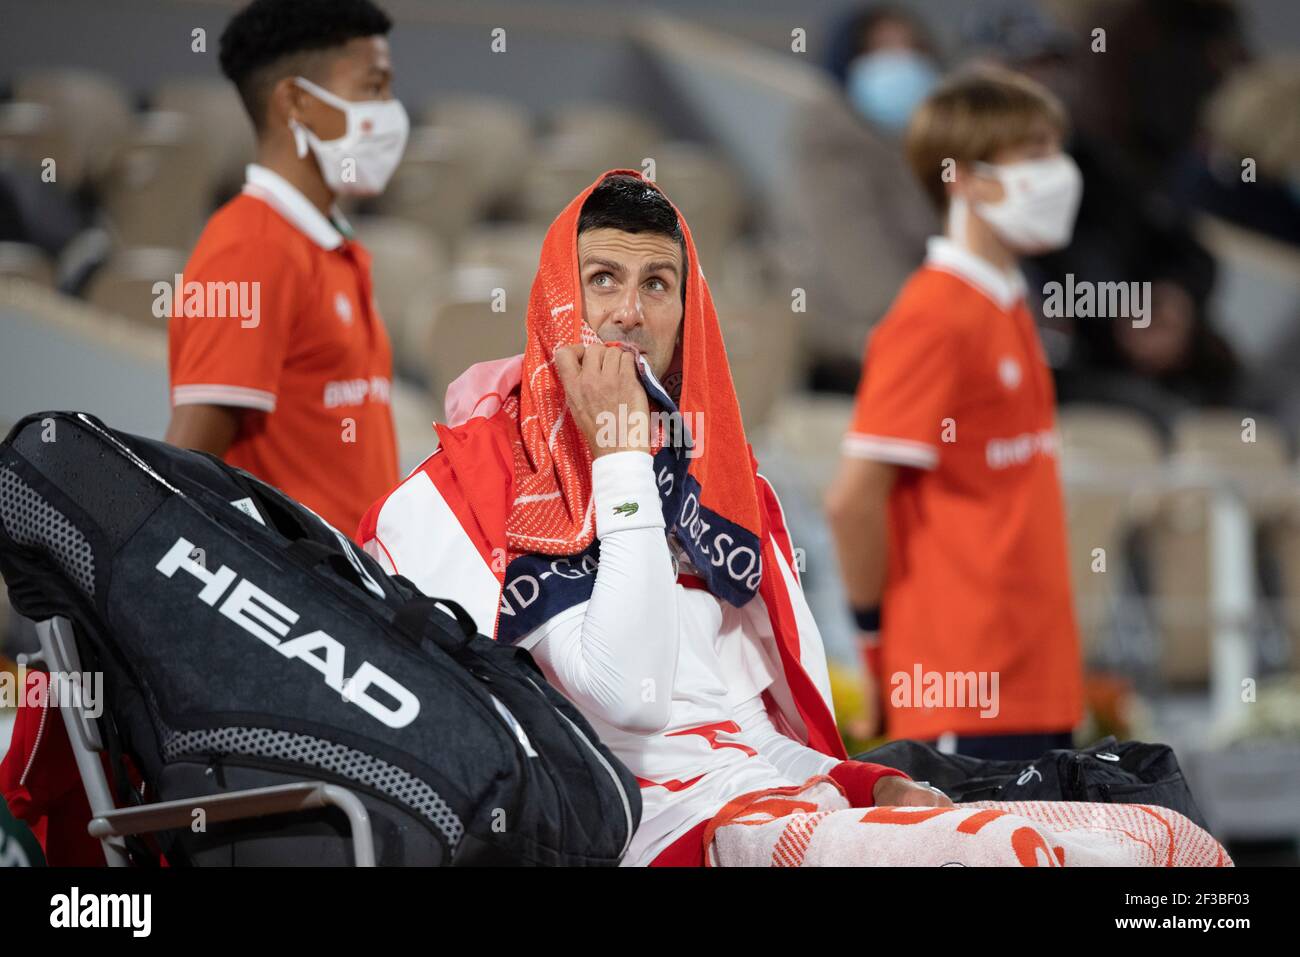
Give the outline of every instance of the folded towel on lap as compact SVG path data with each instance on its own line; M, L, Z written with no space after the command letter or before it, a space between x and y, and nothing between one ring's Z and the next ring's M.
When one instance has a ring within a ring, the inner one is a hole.
M949 808L919 807L853 808L831 780L821 777L811 779L799 789L755 792L730 803L711 823L704 837L710 866L1233 866L1229 855L1213 836L1176 811L1154 806L1067 802L973 802Z

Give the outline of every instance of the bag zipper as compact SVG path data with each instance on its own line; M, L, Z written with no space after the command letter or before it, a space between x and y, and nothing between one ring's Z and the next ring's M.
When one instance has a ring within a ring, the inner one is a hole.
M29 773L32 769L44 733L50 706L47 692L47 701L43 707L37 730L28 759L18 783L20 787L24 786Z
M75 416L88 426L96 431L113 444L122 455L153 478L175 494L185 497L183 492L171 484L129 448L112 435L97 425L84 414L79 412Z

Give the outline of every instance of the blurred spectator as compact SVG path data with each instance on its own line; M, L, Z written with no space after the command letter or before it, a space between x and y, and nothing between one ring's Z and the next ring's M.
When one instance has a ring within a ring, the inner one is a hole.
M1147 415L1167 439L1178 416L1189 409L1209 406L1258 407L1268 404L1257 386L1250 381L1227 341L1212 329L1207 310L1215 279L1215 263L1207 252L1193 243L1185 249L1168 240L1158 243L1125 273L1137 281L1150 282L1149 325L1136 324L1128 318L1077 319L1076 348L1071 364L1060 372L1058 387L1061 401L1114 403Z
M0 242L20 242L35 245L51 256L56 256L73 237L88 225L90 218L86 209L59 184L44 182L40 175L40 168L34 164L0 163Z
M1205 112L1206 150L1189 158L1180 178L1180 192L1189 204L1206 212L1275 239L1300 247L1300 142L1300 59L1265 60L1240 71L1211 98ZM1243 168L1245 160L1253 160L1253 168Z
M1089 28L1105 29L1106 50L1080 58L1082 88L1088 91L1086 102L1075 104L1074 119L1080 131L1114 146L1150 188L1168 188L1170 173L1193 143L1198 119L1207 99L1227 75L1247 61L1247 51L1238 10L1234 0L1131 0L1087 8L1096 16Z
M812 388L852 392L856 385L866 333L887 309L906 277L924 258L926 238L938 230L935 215L907 169L899 139L911 113L939 78L934 48L923 25L913 14L897 7L877 6L854 12L831 30L826 67L842 88L843 95L819 101L802 111L792 132L798 202L791 204L801 242L794 244L801 260L794 272L794 284L807 289L808 307L805 343L812 356Z
M1074 106L1076 98L1063 96L1062 84L1073 84L1073 59L1078 44L1074 34L1034 0L978 0L967 7L960 28L963 56L975 65L981 60L1016 64L1018 69L1032 75L1063 100L1068 108Z
M992 0L973 6L963 27L963 46L974 59L1001 63L1039 80L1064 102L1074 124L1066 147L1084 175L1084 192L1071 243L1064 249L1026 260L1024 269L1033 298L1051 281L1153 282L1152 326L1140 329L1120 320L1076 320L1073 324L1045 321L1044 339L1051 363L1058 368L1059 401L1112 401L1137 405L1162 428L1186 405L1221 404L1246 399L1229 345L1210 329L1204 310L1213 284L1214 262L1193 234L1186 210L1174 202L1173 173L1194 134L1197 110L1220 76L1241 58L1240 32L1234 8L1217 0L1188 0L1189 22L1173 26L1165 22L1176 17L1163 0L1125 0L1120 4L1086 6L1090 14L1074 18L1088 30L1074 33L1031 0ZM1166 91L1178 86L1179 62L1156 50L1159 29L1166 29L1176 49L1194 52L1188 87L1167 100L1147 97L1146 80ZM1105 28L1106 52L1092 52L1092 23ZM1136 117L1161 111L1168 102L1170 112L1150 131ZM1210 35L1211 24L1227 31L1221 39ZM1129 77L1122 86L1115 76Z

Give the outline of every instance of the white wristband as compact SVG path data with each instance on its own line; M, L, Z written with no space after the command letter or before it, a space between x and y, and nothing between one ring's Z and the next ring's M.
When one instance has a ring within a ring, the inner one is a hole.
M596 534L599 539L618 531L653 527L664 528L665 524L653 470L653 458L645 451L623 451L603 455L593 460L593 498L596 521Z

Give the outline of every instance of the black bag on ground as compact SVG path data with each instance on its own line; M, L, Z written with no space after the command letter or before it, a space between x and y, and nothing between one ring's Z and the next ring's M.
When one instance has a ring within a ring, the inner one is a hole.
M454 601L426 598L406 578L386 575L377 563L310 510L220 459L109 429L85 413L47 412L23 418L0 446L0 568L15 610L32 619L66 616L74 623L83 669L104 671L106 707L102 721L116 766L125 752L143 775L150 802L307 780L337 783L356 793L369 810L380 864L616 864L641 818L636 780L601 744L588 723L543 677L528 653L475 634L473 621ZM346 818L331 810L166 832L158 841L172 864L347 864L353 855ZM139 800L119 774L119 807Z
M1067 801L1156 805L1177 811L1207 831L1207 824L1192 795L1171 747L1132 741L1120 743L1110 735L1087 748L1050 750L1033 762L980 759L962 755L941 753L932 746L911 740L892 741L856 758L900 769L916 780L925 780L948 795L956 803L987 800L1006 801Z

